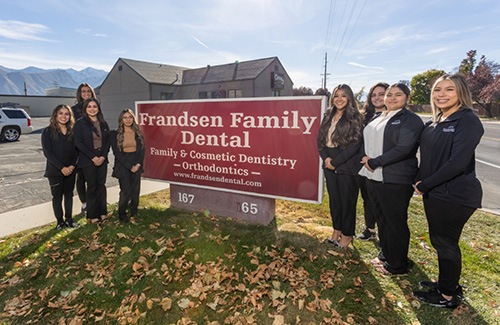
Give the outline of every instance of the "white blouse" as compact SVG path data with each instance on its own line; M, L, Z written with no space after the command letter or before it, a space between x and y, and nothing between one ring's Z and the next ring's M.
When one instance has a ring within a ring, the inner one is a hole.
M383 145L385 128L387 123L391 117L398 113L401 109L397 110L391 111L384 111L376 118L367 125L366 126L363 131L364 141L364 147L366 156L373 158L377 158L379 156L383 154ZM364 165L358 174L372 180L382 182L383 178L382 167L378 167L372 172L368 170Z

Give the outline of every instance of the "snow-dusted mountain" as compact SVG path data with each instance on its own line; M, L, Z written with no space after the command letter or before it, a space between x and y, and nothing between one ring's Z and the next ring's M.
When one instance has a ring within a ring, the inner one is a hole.
M13 94L18 95L24 94L24 84L26 81L27 95L44 95L46 89L53 88L58 86L72 88L77 88L80 83L84 82L88 83L95 88L101 85L108 73L107 71L99 70L89 67L80 71L72 69L43 69L35 67L29 67L22 69L11 69L0 65L0 94L9 95Z

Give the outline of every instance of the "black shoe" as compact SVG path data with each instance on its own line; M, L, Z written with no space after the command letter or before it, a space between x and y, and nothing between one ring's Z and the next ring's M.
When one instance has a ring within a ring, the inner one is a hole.
M455 295L449 300L445 299L440 292L436 289L437 290L425 291L414 291L413 296L423 302L435 307L448 308L457 308L460 303L460 299Z
M386 262L386 259L383 253L383 251L381 251L377 254L379 255L377 256L380 261L385 262Z
M420 287L427 288L433 290L437 290L439 285L438 286L438 282L432 281L420 281L419 284ZM460 299L464 298L463 297L463 287L459 284L455 292L455 295Z
M66 225L63 221L62 223L58 223L56 227L56 230L62 230Z
M363 231L363 233L357 236L360 240L367 241L367 240L376 239L376 232L372 231L367 228Z
M119 221L122 223L129 223L130 219L126 216L122 217L119 217Z
M69 228L77 228L79 225L71 220L65 222L65 226Z

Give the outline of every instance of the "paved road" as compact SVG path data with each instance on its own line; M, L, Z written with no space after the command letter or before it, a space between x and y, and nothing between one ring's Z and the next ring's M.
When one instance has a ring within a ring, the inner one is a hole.
M40 137L42 129L48 125L49 118L33 118L34 133L21 136L20 140L12 143L0 142L0 214L6 212L50 201L51 197L47 179L43 177L45 161L41 148ZM483 208L487 210L500 211L500 201L498 197L500 190L500 122L484 122L485 133L476 153L478 178L482 181L484 195L483 202ZM115 186L119 183L110 176L112 168L113 157L110 153L110 165L108 171L107 186Z
M0 142L0 214L6 212L51 201L51 195L47 179L43 176L45 168L45 158L42 151L41 144L41 133L43 128L47 126L49 122L49 118L33 118L32 121L34 131L30 134L22 135L18 141L10 143L6 142ZM108 169L108 175L107 186L113 186L118 185L118 181L110 176L112 168L112 163L114 159L112 153L109 155L110 165Z

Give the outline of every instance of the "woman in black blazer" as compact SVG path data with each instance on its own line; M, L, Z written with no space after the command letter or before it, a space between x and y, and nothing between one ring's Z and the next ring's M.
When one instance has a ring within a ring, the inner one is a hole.
M87 221L91 223L98 223L106 219L107 211L107 196L105 184L107 173L107 166L108 162L107 157L110 148L109 135L109 127L103 116L99 102L95 98L91 98L84 101L82 108L82 117L75 124L74 132L75 144L79 152L78 168L81 169L87 182Z
M410 234L407 222L409 203L414 191L412 186L418 169L418 162L416 156L420 134L423 128L423 122L421 118L406 108L410 94L410 89L404 84L399 83L391 85L387 90L384 101L387 109L369 123L364 129L364 156L360 162L364 165L359 174L368 178L367 188L370 200L374 205L378 225L381 250L378 257L372 260L372 263L380 273L401 274L406 273L408 268L408 254Z
M75 183L75 174L74 172L77 161L78 155L73 142L73 125L74 123L72 111L68 105L58 105L53 111L51 117L49 126L45 128L42 133L41 139L44 156L47 158L45 172L44 176L48 178L51 189L52 199L52 205L57 224L56 228L59 230L65 227L75 228L77 225L73 221L72 217L73 201L73 191ZM63 197L64 199L64 213L62 206Z
M359 111L351 88L347 85L341 84L334 89L329 101L329 108L325 114L318 133L317 142L319 153L324 163L324 171L329 198L330 212L334 231L328 241L341 249L345 249L352 242L355 231L356 207L359 189L359 179L358 172L360 168L359 161L359 152L362 142L363 117Z
M131 217L137 216L140 192L141 175L143 171L143 163L145 151L144 144L144 138L132 110L128 108L121 112L118 122L118 129L112 132L111 137L111 143L115 159L114 167L112 176L119 180L120 190L118 208L119 220L125 223L130 220L126 213L127 207L129 207Z

